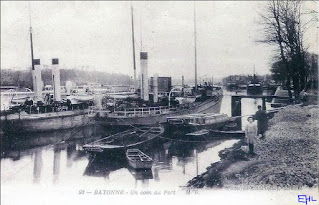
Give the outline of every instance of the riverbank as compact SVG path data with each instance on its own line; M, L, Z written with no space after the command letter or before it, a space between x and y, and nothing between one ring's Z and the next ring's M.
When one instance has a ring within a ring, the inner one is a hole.
M319 122L318 115L319 105L301 106L295 105L293 106L288 106L277 113L269 122L269 127L264 140L259 139L255 147L256 156L251 156L247 154L247 150L241 147L246 144L242 140L237 143L231 148L220 151L219 155L221 160L208 167L206 172L194 178L188 182L187 187L198 188L210 187L214 188L239 189L244 187L246 189L266 189L264 188L274 189L283 188L296 189L308 187L318 187L318 155L319 143L318 138Z

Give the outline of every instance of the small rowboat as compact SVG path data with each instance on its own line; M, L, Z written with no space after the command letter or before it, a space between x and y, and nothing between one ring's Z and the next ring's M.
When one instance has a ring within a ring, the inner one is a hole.
M151 168L153 164L153 159L138 149L128 149L126 152L126 157L128 161L128 163L132 168L137 169L151 169Z

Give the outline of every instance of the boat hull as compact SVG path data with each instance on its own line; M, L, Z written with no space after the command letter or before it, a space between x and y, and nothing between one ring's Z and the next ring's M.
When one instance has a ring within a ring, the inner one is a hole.
M68 129L76 127L85 126L92 124L95 119L88 115L88 110L78 110L76 111L68 111L47 113L33 114L21 114L23 113L17 114L12 114L2 117L5 119L1 119L1 125L2 129L6 132L11 132L15 133L17 132L21 133L36 132L41 132L59 130Z
M259 95L263 94L263 88L260 84L256 85L257 84L251 84L253 85L249 85L247 88L247 95Z
M128 163L132 168L137 169L151 169L153 162L152 158L151 158L144 153L142 152L138 149L128 149L126 153L126 156Z
M225 122L221 122L208 125L187 125L189 124L183 125L177 125L165 123L165 134L166 136L170 136L172 138L178 138L182 137L186 134L194 132L205 129L208 130L221 130L226 126L229 121L223 121Z
M167 117L189 114L194 113L219 113L221 108L222 96L220 96L216 99L209 99L199 104L198 105L184 110L174 111L168 113L157 115L149 115L137 117L138 116L132 117L123 117L119 116L115 117L110 116L104 117L98 117L97 116L96 121L104 125L115 126L146 125L151 125L159 123L165 123L167 119Z
M132 168L137 169L151 169L153 164L153 161L144 162L138 161L135 162L128 160L128 163Z

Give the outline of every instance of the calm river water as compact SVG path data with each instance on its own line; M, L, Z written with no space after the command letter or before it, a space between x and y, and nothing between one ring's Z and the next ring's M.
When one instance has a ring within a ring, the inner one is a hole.
M1 147L2 152L1 161L1 185L13 185L42 186L48 187L61 186L83 187L84 186L101 186L109 188L147 188L151 189L162 188L170 188L175 189L185 185L191 179L197 175L203 173L210 164L214 162L219 161L218 152L223 149L231 146L238 140L220 140L208 143L187 143L164 141L153 146L154 148L147 152L154 160L154 164L151 170L144 172L136 172L135 170L129 169L125 161L95 158L79 149L81 145L89 142L106 135L109 131L97 126L90 126L92 127L79 128L72 130L33 135L15 136L2 136ZM261 99L242 99L242 115L253 114L257 109L257 105L261 104ZM225 91L220 112L230 115L231 93ZM246 123L246 119L243 119L243 127Z

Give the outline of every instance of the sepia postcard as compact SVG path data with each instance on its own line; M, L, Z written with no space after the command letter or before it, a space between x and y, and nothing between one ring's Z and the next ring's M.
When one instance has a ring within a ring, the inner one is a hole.
M318 14L319 6L318 1L265 0L261 1L1 1L1 126L0 130L1 158L1 205L110 204L128 203L133 204L198 204L319 205L318 176L319 136L318 75Z

